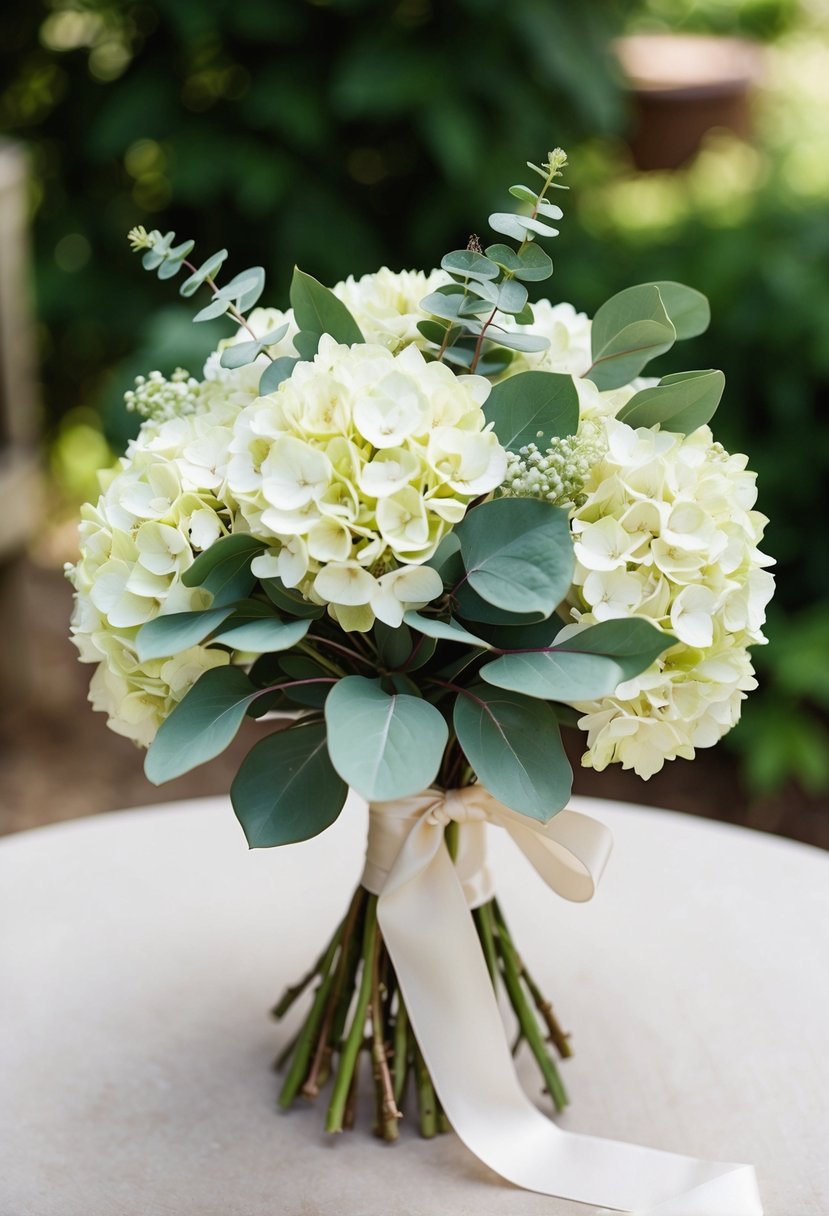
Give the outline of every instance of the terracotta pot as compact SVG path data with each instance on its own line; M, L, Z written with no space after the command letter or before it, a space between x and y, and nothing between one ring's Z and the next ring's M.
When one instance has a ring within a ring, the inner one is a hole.
M618 40L614 46L634 100L634 124L629 142L635 162L640 170L675 169L694 157L706 133L714 127L730 129L745 139L751 135L750 91L761 72L762 62L760 47L744 40L723 37L664 34L642 34Z

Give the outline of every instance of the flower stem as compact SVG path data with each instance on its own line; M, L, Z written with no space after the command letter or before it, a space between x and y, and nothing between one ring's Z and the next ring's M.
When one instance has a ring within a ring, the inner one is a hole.
M533 1054L545 1080L546 1086L557 1110L563 1110L568 1103L567 1094L557 1069L548 1051L537 1019L528 1002L521 983L521 970L520 963L497 901L492 900L492 910L497 932L499 951L503 966L503 978L512 1005L528 1045Z
M341 925L328 947L319 971L320 981L310 1012L300 1034L290 1067L278 1099L279 1105L283 1108L290 1106L297 1094L305 1078L310 1057L324 1013L333 981L332 965L341 941L343 925Z
M372 1040L371 1051L377 1100L377 1131L381 1138L387 1141L395 1141L399 1135L398 1122L402 1116L395 1100L392 1078L389 1069L384 1033L383 1003L379 967L381 940L378 932L374 938L371 966L371 1012ZM363 966L368 966L370 961L366 958Z
M398 987L397 1000L397 1010L394 1025L393 1056L394 1099L398 1109L402 1104L409 1071L409 1027L408 1014L401 992Z
M430 1075L417 1043L413 1039L413 1050L420 1132L424 1138L433 1138L437 1132L437 1112L435 1092Z
M350 1028L343 1046L325 1125L328 1132L336 1133L342 1131L344 1110L359 1052L362 1045L367 1014L371 997L372 971L370 961L373 957L377 928L377 896L369 895L366 902L366 911L363 936L363 967L357 1000Z

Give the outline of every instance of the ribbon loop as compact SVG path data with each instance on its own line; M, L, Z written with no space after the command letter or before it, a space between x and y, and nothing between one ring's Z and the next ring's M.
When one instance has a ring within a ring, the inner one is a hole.
M505 828L549 887L567 900L588 901L594 893L612 847L608 828L577 812L562 810L546 824L536 823L504 807L478 784L461 790L431 790L399 801L372 804L363 885L378 896L378 919L422 1054L451 1124L469 1149L502 1177L528 1190L615 1210L657 1213L661 1216L763 1216L753 1169L749 1166L712 1163L647 1148L562 1131L531 1103L518 1082L489 976L469 910L492 897L492 881L484 859L486 822ZM444 839L444 826L453 820L460 824L456 861L451 860Z

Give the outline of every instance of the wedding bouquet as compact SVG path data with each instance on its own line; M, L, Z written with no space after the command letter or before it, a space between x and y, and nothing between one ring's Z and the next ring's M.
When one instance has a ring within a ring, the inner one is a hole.
M80 559L68 572L77 594L72 633L82 661L96 664L89 697L115 730L147 748L146 774L155 784L176 777L222 752L248 718L259 721L258 734L231 787L232 804L252 848L302 841L326 829L341 812L350 786L371 803L367 873L317 965L277 1005L280 1016L307 987L317 984L302 1029L286 1052L282 1105L333 1082L325 1126L337 1132L353 1120L358 1060L366 1044L372 1061L379 1135L393 1140L410 1077L423 1135L463 1122L462 1103L447 1109L446 1069L410 960L420 950L420 971L474 967L505 993L556 1107L567 1100L554 1058L571 1050L550 1006L524 965L494 895L483 852L484 821L506 826L550 885L570 899L589 899L610 846L604 829L567 808L572 776L561 742L562 726L585 732L583 764L600 770L615 762L648 778L668 760L714 744L738 719L743 698L755 684L748 647L758 643L773 582L759 546L764 526L746 457L727 453L708 429L725 384L721 371L699 370L641 379L647 363L708 326L709 309L701 293L673 282L644 283L616 294L589 320L568 304L528 298L553 270L538 238L554 238L565 155L557 149L531 171L540 181L510 188L518 209L489 216L497 240L484 248L475 235L430 273L381 271L328 288L296 268L287 311L257 307L266 276L258 266L219 283L226 250L191 264L193 242L135 228L129 241L162 280L186 270L181 295L210 294L195 321L226 317L235 327L196 378L184 370L139 378L126 403L145 419L95 504L83 508ZM437 941L461 917L451 966Z

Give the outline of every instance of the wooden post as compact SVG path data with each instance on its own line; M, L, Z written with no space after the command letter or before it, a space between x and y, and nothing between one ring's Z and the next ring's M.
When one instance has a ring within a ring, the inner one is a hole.
M14 688L12 703L18 703L29 682L29 655L22 583L22 561L27 546L40 520L40 486L37 449L38 417L32 312L30 305L28 243L27 168L24 151L14 144L0 141L0 651L4 657L0 669L0 690Z

